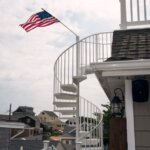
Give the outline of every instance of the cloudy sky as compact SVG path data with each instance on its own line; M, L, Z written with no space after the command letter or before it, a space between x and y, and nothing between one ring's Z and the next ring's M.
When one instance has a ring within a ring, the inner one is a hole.
M34 107L34 111L38 113L42 110L53 110L53 66L56 59L64 50L75 42L75 39L73 35L59 23L43 28L37 28L28 33L25 32L19 25L19 24L23 23L33 14L40 11L42 7L58 18L68 26L82 38L91 34L108 31L112 31L115 29L119 29L120 17L120 10L119 0L14 0L0 0L0 64L0 113L8 113L9 105L11 102L12 106L12 110L14 110L19 106L30 106ZM82 85L82 89L81 94L99 106L103 103L107 103L107 98L101 89L98 82L94 76L89 76L87 80ZM86 85L86 90L83 89Z

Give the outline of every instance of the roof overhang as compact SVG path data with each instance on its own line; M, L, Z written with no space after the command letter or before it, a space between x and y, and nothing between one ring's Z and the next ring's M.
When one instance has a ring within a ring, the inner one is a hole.
M93 63L90 65L94 73L95 72L100 71L102 76L127 76L144 75L150 75L150 59L140 59L138 60L134 60L118 61L112 61L100 63Z
M12 122L0 121L0 128L4 128L17 129L23 129L27 126L25 124L16 122Z

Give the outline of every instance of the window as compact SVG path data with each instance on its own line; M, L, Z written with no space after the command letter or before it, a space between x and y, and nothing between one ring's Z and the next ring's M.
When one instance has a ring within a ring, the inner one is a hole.
M32 122L31 121L29 118L25 121L28 123Z
M46 121L46 117L44 117L44 121Z

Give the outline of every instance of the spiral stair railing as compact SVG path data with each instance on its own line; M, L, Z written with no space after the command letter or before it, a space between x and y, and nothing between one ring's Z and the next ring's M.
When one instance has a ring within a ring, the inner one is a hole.
M71 46L61 54L57 59L54 65L54 103L53 101L54 107L54 111L59 112L61 119L65 119L76 118L78 109L77 110L78 88L78 84L82 81L86 79L86 75L92 72L90 64L103 62L111 56L111 52L112 34L111 32L101 33L92 35L85 38L76 43ZM82 143L82 150L86 149L87 150L92 148L100 150L100 146L102 146L102 114L99 108L87 100L79 96L79 118L79 139ZM90 144L92 146L89 146L89 142ZM96 147L93 145L97 145Z

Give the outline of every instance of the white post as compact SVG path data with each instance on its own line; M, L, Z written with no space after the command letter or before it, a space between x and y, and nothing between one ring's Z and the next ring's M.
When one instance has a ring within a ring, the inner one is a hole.
M120 0L120 5L121 17L121 21L120 28L122 29L126 29L127 27L127 22L126 9L126 0Z
M127 142L128 148L126 149L131 150L135 150L135 137L134 122L134 117L133 106L132 91L132 84L131 80L127 80L126 78L125 83L125 110L126 114L127 126Z
M82 147L82 142L78 142L80 141L76 142L76 150L80 150Z
M99 55L98 48L98 35L97 33L95 38L97 39L95 39L96 43L96 62L98 62L98 53Z
M103 142L103 123L102 121L100 126L101 130L101 136L100 134L101 138L100 136L101 140L101 149L103 150L104 147Z
M77 89L77 100L76 115L76 150L80 150L81 148L80 144L81 146L81 144L79 140L79 127L80 129L79 125L80 127L79 122L79 110L80 112L79 107L79 94L80 90L79 81L77 84L78 91ZM80 75L79 71L80 63L80 49L78 41L79 43L79 36L76 36L77 47L76 50L76 73L78 77Z
M44 140L43 143L44 145L43 150L49 150L49 141L48 140Z
M23 146L22 147L21 145L20 150L23 150Z
M76 41L77 45L76 50L76 73L78 77L80 73L79 74L80 61L80 47L78 41L79 43L79 36L76 36Z

